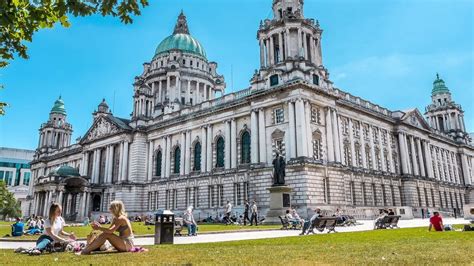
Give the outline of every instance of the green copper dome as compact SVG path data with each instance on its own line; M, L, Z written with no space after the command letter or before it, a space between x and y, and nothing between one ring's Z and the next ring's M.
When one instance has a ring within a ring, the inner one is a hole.
M436 79L433 83L433 86L432 95L434 95L446 93L450 93L449 89L446 86L444 80L443 80L439 78L439 74L437 74L437 78Z
M164 39L158 46L155 53L156 56L173 50L180 50L184 52L190 53L207 59L204 49L197 39L193 38L190 34L177 33L170 36Z
M201 57L207 60L206 54L202 46L199 41L190 35L185 15L182 11L178 18L173 34L164 39L158 46L155 52L155 56L174 50L180 50L180 51L196 55Z
M63 100L61 99L61 95L55 102L53 108L51 109L51 113L57 113L61 114L66 115L66 111Z

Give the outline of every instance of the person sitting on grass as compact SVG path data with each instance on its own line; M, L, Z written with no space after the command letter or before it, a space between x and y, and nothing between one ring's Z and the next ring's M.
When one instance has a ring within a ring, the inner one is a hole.
M109 210L113 217L112 223L109 228L101 227L99 223L93 222L91 225L94 230L99 230L103 233L99 236L87 246L85 248L81 253L75 253L78 255L87 255L99 248L107 241L113 246L114 246L117 251L122 252L126 252L131 251L134 247L133 239L134 237L132 228L131 223L127 216L123 202L118 200L110 202ZM118 236L113 233L116 231L120 232Z
M67 233L63 230L65 225L64 217L61 217L62 209L60 205L56 203L54 203L50 206L48 218L44 222L45 233L40 236L36 242L36 247L29 251L30 255L38 255L42 253L46 249L48 245L59 242L60 243L70 243L76 240L74 233Z
M24 228L24 224L21 219L22 218L17 217L16 220L16 221L13 225L12 223L11 233L13 237L15 237L22 236L23 234Z
M193 213L193 207L191 206L190 205L184 214L183 219L183 220L185 224L187 227L188 232L188 236L195 236L197 235L196 231L197 227L197 224L194 218Z
M431 216L430 220L429 230L430 232L433 227L435 231L444 231L444 228L442 218L439 213L440 212L434 212L432 218Z
M314 209L315 213L310 219L310 220L304 222L303 226L302 231L300 234L300 235L304 235L306 233L313 223L321 217L321 210L318 208Z

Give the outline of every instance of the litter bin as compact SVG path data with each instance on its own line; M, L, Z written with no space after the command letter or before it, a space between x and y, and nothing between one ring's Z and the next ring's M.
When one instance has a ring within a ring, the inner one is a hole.
M156 213L155 220L155 238L154 245L165 244L173 244L174 240L174 230L175 218L174 213L169 210L160 210Z

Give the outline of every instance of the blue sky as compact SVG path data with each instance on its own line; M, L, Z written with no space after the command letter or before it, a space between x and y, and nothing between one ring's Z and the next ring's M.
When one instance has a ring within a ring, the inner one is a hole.
M150 61L159 42L171 34L178 14L182 8L187 16L191 34L199 40L206 50L209 59L219 64L218 71L225 76L228 85L227 92L248 87L250 77L259 64L259 51L256 34L260 19L271 18L271 0L161 0L150 0L150 4L135 21L132 25L122 25L117 19L94 16L86 18L73 18L71 28L57 27L39 32L34 37L33 43L28 44L30 60L15 59L8 68L0 70L0 83L6 87L0 93L0 99L9 102L6 116L0 118L0 146L34 149L38 142L38 127L45 121L56 98L61 94L66 106L69 121L74 127L73 139L85 134L92 121L92 113L104 97L116 116L128 117L132 109L133 78L141 73L143 63ZM424 107L430 103L430 93L435 75L438 71L451 91L455 101L463 106L466 126L470 132L474 132L474 56L473 48L474 22L472 1L466 0L305 0L305 17L319 19L323 31L323 63L329 70L336 87L393 110L401 110L416 107L424 114Z

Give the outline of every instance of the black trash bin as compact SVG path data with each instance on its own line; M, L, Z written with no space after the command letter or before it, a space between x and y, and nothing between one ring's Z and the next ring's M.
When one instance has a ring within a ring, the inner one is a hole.
M160 210L156 213L155 222L155 242L154 240L155 245L164 244L173 244L174 240L174 230L175 218L174 213L169 210Z

